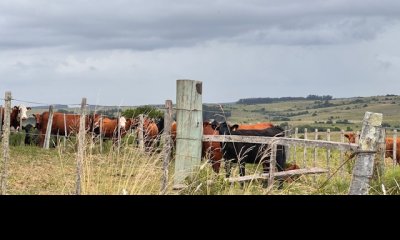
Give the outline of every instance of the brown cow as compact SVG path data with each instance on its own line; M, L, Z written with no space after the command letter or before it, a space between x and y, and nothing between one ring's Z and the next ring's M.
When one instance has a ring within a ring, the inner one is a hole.
M272 123L262 122L263 123L249 124L235 124L229 127L234 131L239 130L259 130L273 127L274 125Z
M156 145L159 141L159 132L160 132L157 125L154 120L146 117L144 118L143 129L143 134L145 147L146 149L150 149ZM135 128L138 134L138 132L140 118L136 118L132 120L128 120L129 129L131 126L134 130Z
M18 130L20 125L20 119L25 120L27 119L27 111L32 109L23 105L18 105L20 106L14 106L11 111L10 116L10 127L14 127L14 129ZM2 107L0 107L1 117L2 115L2 120L1 124L4 125L4 108Z
M203 141L202 144L202 158L207 157L211 160L213 170L217 173L219 173L221 161L222 157L221 146L220 142L207 142ZM213 129L212 124L209 122L203 122L203 134L206 135L219 135L219 133L217 130Z
M120 132L120 136L123 137L127 134L126 127L126 123L128 122L125 117L115 118L102 117L102 126L101 133L103 137L111 139L115 142L118 140L118 128ZM93 131L96 135L100 134L100 125L101 118L97 117L93 127Z
M67 135L76 134L79 130L80 120L80 115L76 114L65 114L65 124L64 121L64 113L55 112L53 115L53 119L51 129L51 134L56 134L65 135L65 127L66 125ZM39 142L40 146L43 146L49 117L49 112L44 112L41 114L33 114L36 120L36 127L40 132ZM92 116L94 115L87 115L85 120L85 127L86 131L90 131L93 127L93 121L99 117L98 115Z
M391 137L387 137L385 140L385 144L386 148L385 153L385 157L389 157L393 159L393 147L394 139ZM344 135L348 140L351 143L355 143L356 138L357 134L353 132L351 133L347 133ZM400 165L400 140L398 137L396 143L397 147L396 156L396 160Z

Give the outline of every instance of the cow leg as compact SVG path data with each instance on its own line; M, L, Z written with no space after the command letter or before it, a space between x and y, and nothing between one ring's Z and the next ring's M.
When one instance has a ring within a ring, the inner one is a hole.
M265 159L262 163L263 167L263 172L264 174L269 173L270 166L269 161L270 161L269 159ZM263 179L262 182L262 186L263 188L267 188L268 186L268 179Z
M42 149L44 147L45 135L46 134L40 133L39 140L39 145Z
M212 164L212 167L215 173L219 173L220 167L220 161L218 160L211 160Z
M243 159L238 161L239 165L239 175L242 176L240 177L245 176L245 160ZM240 187L243 188L244 188L244 182L240 182Z

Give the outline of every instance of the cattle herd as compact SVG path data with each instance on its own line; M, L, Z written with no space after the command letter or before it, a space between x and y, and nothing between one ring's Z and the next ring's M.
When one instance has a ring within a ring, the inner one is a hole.
M245 163L258 163L263 165L263 172L268 173L270 168L269 164L271 148L268 145L239 142L232 143L228 142L202 142L202 157L209 159L213 170L218 173L223 158L225 162L225 166L226 176L229 177L231 172L230 167L232 163L238 163L240 176L245 176ZM228 135L249 136L284 137L284 131L280 126L275 126L271 123L263 123L243 125L235 124L231 125L226 122L206 121L203 124L203 135ZM95 114L86 115L85 127L87 131L92 133L97 136L101 134L104 139L110 139L115 142L119 137L123 137L128 133L139 128L139 118L127 119L125 117L115 118L110 118ZM80 115L55 112L53 115L53 119L51 127L51 134L58 134L62 136L77 133L79 129ZM160 135L164 129L164 119L156 119L144 118L143 128L145 148L150 149L158 146ZM25 126L26 133L35 127L39 133L39 145L43 146L49 118L49 112L44 112L40 114L32 114L36 122L35 126L29 125ZM18 130L22 122L28 118L27 113L31 108L20 105L13 107L10 116L10 126ZM284 145L278 145L276 155L276 170L281 171L300 168L296 165L290 165L286 164L286 153ZM387 157L392 157L393 145L393 139L386 138L387 153ZM174 146L176 143L176 121L171 124L171 137ZM345 135L351 142L355 142L355 133L349 133ZM2 119L2 126L4 123L4 109L0 107ZM400 151L397 151L397 160L400 164ZM397 140L397 148L400 149L400 140Z

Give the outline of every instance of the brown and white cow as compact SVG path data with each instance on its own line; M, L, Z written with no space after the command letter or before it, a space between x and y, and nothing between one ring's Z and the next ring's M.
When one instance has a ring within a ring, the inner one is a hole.
M127 131L126 132L127 126L127 121L125 117L115 118L102 117L102 118L97 118L94 124L93 128L93 132L96 134L102 134L103 137L110 139L114 140L112 141L114 142L118 140L118 130L120 131L119 133L122 138L126 135ZM102 125L102 128L100 133L100 131L100 125ZM100 124L101 119L102 119L102 124Z
M10 127L14 127L14 129L18 130L20 125L20 120L24 121L25 120L29 117L27 117L28 110L31 110L31 108L23 105L18 105L20 106L14 106L11 111L10 116ZM1 124L4 125L4 108L0 106L0 110L2 118L1 117L2 121Z

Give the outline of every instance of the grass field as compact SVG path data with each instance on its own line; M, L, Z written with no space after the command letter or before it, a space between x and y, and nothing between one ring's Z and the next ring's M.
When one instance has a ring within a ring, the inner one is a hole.
M224 105L224 110L231 112L231 116L226 119L233 123L249 123L265 121L281 124L286 123L292 129L296 127L307 126L309 130L308 139L315 139L314 129L319 127L357 130L361 130L361 122L366 111L383 113L383 123L393 128L400 128L400 96L377 96L376 97L337 99L329 100L329 107L320 107L321 102L305 100L252 105L232 104ZM162 154L158 152L146 153L140 151L132 145L131 140L125 142L119 151L112 148L111 143L106 143L104 152L100 155L98 145L87 145L84 163L82 185L82 194L160 194L162 170ZM76 182L76 144L73 139L68 141L66 147L61 146L47 151L35 146L24 146L20 143L22 139L14 136L11 140L11 156L8 168L8 189L7 194L75 194ZM167 194L214 194L218 195L245 194L347 194L351 177L353 162L349 161L327 182L327 175L303 176L294 181L286 182L283 189L279 190L275 187L271 189L263 188L260 182L254 181L247 184L242 188L237 184L229 184L224 179L224 170L219 174L215 174L205 160L199 168L187 181L189 187L179 192L172 190L173 180L174 161L172 161L169 168L170 173ZM386 170L384 176L378 176L371 184L371 194L400 194L400 167L393 167L392 159L385 159ZM305 150L301 148L290 148L288 162L295 163L303 167L315 166L327 169L327 151L322 149L316 150L309 148ZM341 162L339 151L331 151L329 168L333 174L339 167ZM261 166L246 164L246 171L247 175L261 172ZM340 141L340 132L331 132L331 141ZM318 139L325 140L328 135L324 132L319 131ZM238 175L237 167L233 172L233 177ZM299 133L299 137L304 137L304 133ZM43 110L35 109L35 113ZM314 155L316 159L314 164Z
M87 149L84 162L82 185L82 194L108 195L133 194L137 195L143 194L148 195L160 194L162 170L162 155L158 153L144 153L130 145L124 145L119 152L111 149L102 154L96 153L95 149L90 150L90 145ZM76 157L73 146L44 150L34 146L11 146L11 157L8 168L8 189L7 194L20 195L30 194L35 195L41 194L52 195L68 195L75 194L76 180ZM339 171L325 184L327 178L326 174L314 176L303 176L293 181L285 182L283 190L278 190L276 186L271 189L263 188L259 181L252 181L241 188L239 184L230 184L224 180L225 171L222 169L220 174L215 174L205 160L200 167L192 175L187 181L189 187L179 192L172 190L174 161L169 167L170 179L167 194L202 194L219 195L254 194L258 195L275 194L299 194L303 195L326 194L347 194L351 177L352 162L345 164L343 169ZM391 159L386 159L386 174L372 183L371 194L383 194L381 186L383 182L387 194L399 194L400 167L392 168ZM313 167L314 149L307 149L306 153L307 159L303 161L304 152L302 148L295 149L291 148L288 161L293 163L296 154L296 163L302 166ZM331 151L330 168L332 174L340 165L340 151ZM317 153L317 160L315 165L327 169L327 151L320 149ZM246 175L261 173L261 166L246 164ZM239 176L237 167L232 172L233 176Z

